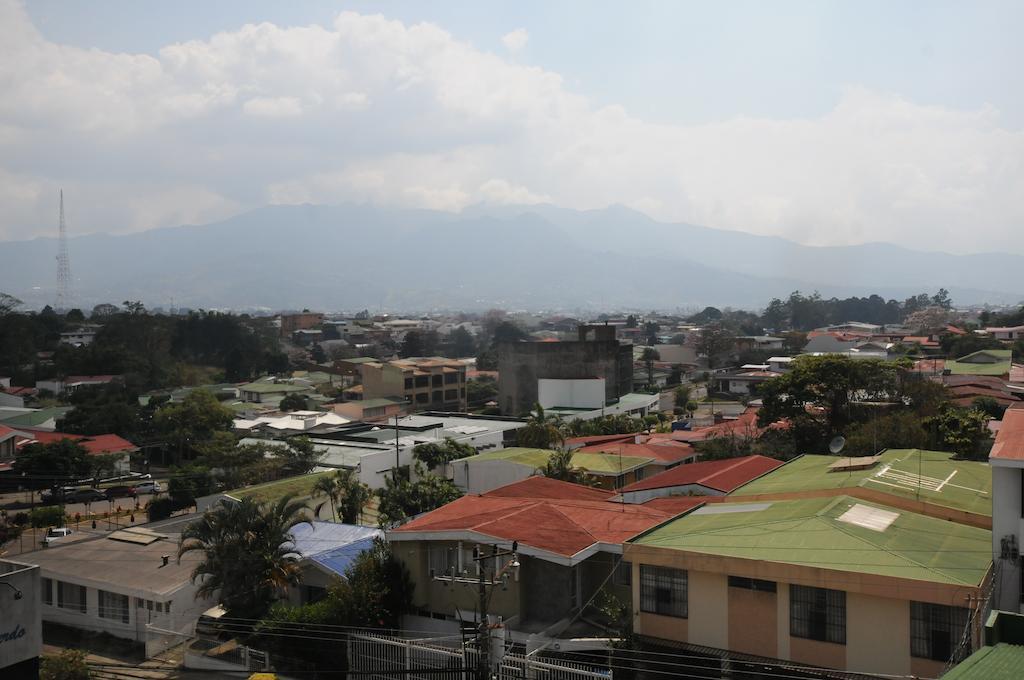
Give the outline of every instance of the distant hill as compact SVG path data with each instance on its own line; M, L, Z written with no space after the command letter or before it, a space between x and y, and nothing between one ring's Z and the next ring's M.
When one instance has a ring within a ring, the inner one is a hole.
M1024 255L960 255L919 252L885 244L819 248L804 246L783 239L681 224L663 224L622 206L593 211L576 211L547 206L469 208L461 214L352 205L330 206L267 206L209 225L166 228L121 236L93 235L70 239L69 244L77 305L86 308L96 303L140 299L148 304L214 308L313 308L329 310L383 307L392 310L515 308L546 309L634 307L649 308L714 305L755 308L795 290L841 296L877 294L900 299L946 286L957 303L1014 303L1024 298ZM38 240L0 243L0 289L24 300L29 306L41 306L54 300L56 240Z

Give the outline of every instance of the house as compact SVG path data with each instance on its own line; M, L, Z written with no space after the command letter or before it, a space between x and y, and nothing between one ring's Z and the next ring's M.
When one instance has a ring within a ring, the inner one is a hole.
M71 375L62 379L42 380L37 380L35 386L37 390L47 390L56 395L70 394L84 387L101 386L123 383L123 375Z
M781 373L789 370L795 357L783 356L772 356L767 360L768 370L774 373Z
M525 644L532 636L555 637L603 585L623 602L629 604L631 571L623 566L620 557L623 541L670 518L671 514L654 508L609 502L612 493L537 476L481 494L467 495L386 533L396 555L406 564L414 584L415 615L406 617L403 627L413 630L431 630L457 635L461 621L474 621L478 598L476 584L451 583L451 576L476 576L476 566L472 558L474 546L510 548L517 541L519 566L501 586L492 589L488 613L500 616L512 640ZM603 637L607 634L581 622L589 631L588 637ZM600 639L594 642L599 649L607 643Z
M88 631L103 632L118 637L143 642L147 639L147 625L168 631L190 633L199 615L215 604L212 599L196 596L198 585L191 582L191 572L203 557L193 551L177 558L178 539L185 525L194 520L194 516L185 516L141 527L132 527L110 532L78 531L49 547L18 556L21 561L38 566L41 576L42 620Z
M485 493L498 487L529 478L538 474L554 453L553 450L515 447L481 453L451 462L453 482L467 493ZM653 455L629 456L610 453L585 453L573 452L570 465L575 469L584 472L595 484L604 489L617 489L662 469Z
M305 384L296 384L289 379L265 378L239 386L240 398L245 402L263 404L277 405L286 395L295 394L307 396L314 394L313 388Z
M1010 612L994 610L985 622L983 646L943 675L943 680L1017 680L1024 665L1024 615Z
M351 420L365 421L370 422L383 421L408 414L408 403L404 398L396 397L381 397L372 399L362 399L332 404L331 408L333 412Z
M980 350L954 360L947 359L945 363L945 371L952 375L972 375L1008 377L1011 369L1012 359L1012 350L998 350L989 349Z
M42 650L42 633L41 610L42 605L40 572L37 566L14 560L0 559L0 590L0 610L3 614L0 623L0 676L7 680L39 680L39 660Z
M784 339L771 336L756 335L752 336L739 336L735 338L736 351L773 351L783 349L784 343Z
M7 426L0 424L0 465L13 461L17 446L18 441L31 437L27 433L19 431Z
M992 564L989 531L842 495L794 500L703 505L625 542L622 559L631 564L635 633L648 645L706 657L711 664L728 664L735 654L735 661L787 661L840 670L924 677L939 677L950 658L963 658L978 644L977 613L983 606Z
M985 328L985 332L989 334L995 339L1007 342L1014 342L1020 339L1024 339L1024 325L1007 327L989 327Z
M321 313L301 312L303 313L283 314L278 317L280 332L282 337L288 337L295 331L309 329L322 324L325 316Z
M996 608L1015 612L1024 613L1024 592L1022 588L1021 547L1024 542L1024 524L1021 519L1024 515L1024 422L1024 408L1015 407L1006 409L989 456L992 478L992 552L996 559L998 580L996 584L996 600L993 604Z
M738 370L712 374L710 378L713 392L749 395L756 394L758 385L781 375L767 369L767 367L756 366L744 367Z
M60 343L70 345L74 347L83 347L91 344L102 327L102 325L94 324L85 324L73 330L60 333Z
M335 413L319 411L292 411L290 412L280 412L270 415L262 415L251 419L237 418L233 421L233 429L237 432L247 434L262 431L284 436L305 433L315 429L345 424L352 421Z
M653 498L673 496L723 496L783 465L781 461L758 455L753 455L736 458L699 462L677 466L628 485L620 490L621 499L629 503L643 503Z
M64 440L71 440L84 448L89 455L98 456L115 456L114 468L110 471L115 475L127 474L130 470L130 455L139 452L139 447L115 434L108 434L89 436L25 428L18 434L16 446L18 450L32 443L47 444L54 443Z
M56 422L73 409L68 405L63 407L51 407L39 409L30 408L0 407L0 423L15 428L31 428L37 430L44 430L53 431L56 427Z
M374 539L384 535L381 530L362 526L320 521L296 524L291 530L293 539L292 548L300 557L301 580L299 586L289 588L288 599L294 606L318 601L326 596L327 588L336 580L345 578L346 571L359 554L372 546Z
M1024 397L1024 386L1020 386L1009 384L1002 378L991 376L959 375L943 375L941 379L951 396L952 403L962 407L971 407L976 399L985 397L995 400L1001 407L1007 407L1020 402Z

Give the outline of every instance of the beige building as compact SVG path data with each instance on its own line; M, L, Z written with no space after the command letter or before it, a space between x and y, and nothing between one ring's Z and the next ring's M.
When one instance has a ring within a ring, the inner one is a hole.
M648 644L671 643L697 653L728 654L739 660L780 659L816 667L860 672L939 677L950 658L962 659L977 647L982 603L990 575L989 531L872 504L846 496L789 501L707 505L638 536L625 545L623 559L631 564L634 629Z
M386 362L372 361L359 363L358 367L362 377L362 399L377 399L389 397L405 397L411 411L434 410L456 412L465 412L467 407L466 396L466 364L457 360L438 357L414 357Z

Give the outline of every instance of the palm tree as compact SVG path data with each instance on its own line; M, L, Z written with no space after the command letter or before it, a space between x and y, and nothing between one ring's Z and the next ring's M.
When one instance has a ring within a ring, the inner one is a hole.
M340 501L338 506L340 510L342 522L348 524L357 524L365 507L372 497L372 491L368 485L359 481L357 474L352 470L337 470L334 476L339 495Z
M327 496L330 502L332 511L332 519L337 522L337 505L341 491L337 474L333 475L325 475L317 479L312 489L311 493L312 497L316 498L323 495ZM319 511L316 515L319 516Z
M549 418L540 404L536 402L534 413L530 415L525 426L519 429L517 433L517 442L520 446L532 448L551 448L553 444L564 444L564 435L561 428L561 420L557 418Z
M220 603L234 616L256 619L260 617L274 601L280 598L288 586L298 584L300 575L299 556L294 553L292 528L298 524L309 521L305 514L305 505L286 495L271 505L247 497L238 502L226 502L186 527L179 540L178 559L191 552L200 552L203 558L192 571L191 580L200 584L196 592L196 599L217 596Z
M573 453L564 449L560 449L553 452L549 457L545 465L540 468L540 473L544 476L553 479L580 484L587 484L589 480L584 471L573 467L572 463Z

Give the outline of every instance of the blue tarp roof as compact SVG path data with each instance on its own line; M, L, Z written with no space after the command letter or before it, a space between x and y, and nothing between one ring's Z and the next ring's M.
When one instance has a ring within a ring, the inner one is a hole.
M294 550L305 559L309 559L342 577L347 568L359 553L371 546L374 538L384 534L381 530L367 527L329 522L314 521L297 525L291 529L294 540Z

